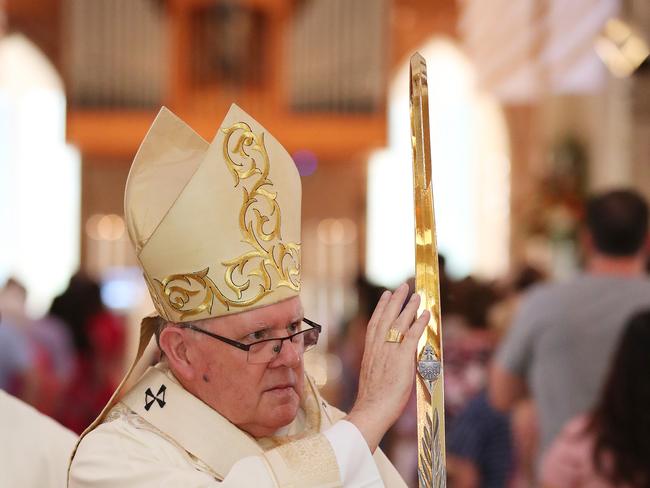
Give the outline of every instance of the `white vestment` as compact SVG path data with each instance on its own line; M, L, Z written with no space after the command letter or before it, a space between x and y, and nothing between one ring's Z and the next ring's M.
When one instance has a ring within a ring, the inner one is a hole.
M293 487L406 487L401 477L379 449L372 456L363 437L354 425L342 419L344 414L326 403L320 396L310 380L306 378L305 393L299 414L294 422L271 438L255 439L232 424L204 403L183 389L168 369L158 365L148 371L97 427L85 436L79 445L70 467L69 488L148 487L253 487L258 488Z
M65 486L68 461L77 439L76 435L28 405L0 390L0 487L41 488L60 488Z

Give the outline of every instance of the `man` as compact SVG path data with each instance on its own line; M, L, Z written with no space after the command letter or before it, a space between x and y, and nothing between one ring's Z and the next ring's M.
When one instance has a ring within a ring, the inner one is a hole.
M565 283L542 285L535 288L525 297L493 365L490 382L490 394L493 405L505 411L510 408L525 394L525 387L529 388L537 408L541 438L540 453L544 451L566 422L575 415L590 408L596 400L609 362L627 318L637 310L650 305L650 281L643 272L648 248L648 208L642 197L632 191L618 189L589 199L586 215L587 230L581 235L586 257L586 272Z
M316 343L321 327L305 318L300 299L300 179L291 157L266 130L233 104L211 145L163 108L143 142L131 168L125 194L125 212L128 228L158 315L143 320L137 361L154 333L164 358L130 388L125 388L130 372L96 422L85 432L70 465L69 487L160 486L202 487L405 486L398 474L376 446L403 409L413 385L416 343L428 320L428 312L415 319L419 298L414 295L401 312L409 288L405 286L383 296L370 320L357 400L348 417L323 401L303 368L303 353ZM388 341L391 328L403 335L402 342Z

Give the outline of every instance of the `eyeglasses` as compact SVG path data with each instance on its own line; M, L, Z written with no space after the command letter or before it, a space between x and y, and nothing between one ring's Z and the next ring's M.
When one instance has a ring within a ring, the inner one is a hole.
M304 317L298 331L288 336L280 338L265 339L250 344L246 344L212 333L197 326L191 323L184 323L178 324L179 327L189 329L201 333L247 352L247 359L250 364L259 364L271 362L276 357L280 354L284 341L290 340L298 353L303 353L311 349L316 345L322 326Z

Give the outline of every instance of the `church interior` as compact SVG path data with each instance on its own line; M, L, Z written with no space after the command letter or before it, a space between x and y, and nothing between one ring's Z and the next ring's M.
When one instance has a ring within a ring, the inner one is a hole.
M305 356L306 365L330 403L344 409L354 404L365 326L382 289L393 289L414 276L412 157L409 111L409 57L419 51L427 61L431 136L432 182L440 259L443 348L449 334L450 354L444 380L448 428L471 396L485 388L489 359L507 327L508 309L521 281L567 280L583 266L580 238L586 198L595 192L629 187L650 200L650 2L639 0L226 0L0 0L0 225L4 233L0 262L0 312L5 320L14 318L20 330L44 330L55 309L61 322L70 317L52 346L39 346L29 376L1 386L77 433L87 427L128 367L136 349L140 319L154 310L124 223L124 189L132 160L160 108L165 106L210 142L232 102L254 116L290 153L300 173L302 188L302 301L307 317L326 326L314 351ZM384 440L386 453L412 487L418 459L412 404ZM513 437L519 465L510 467L511 486L534 486L534 414L522 408ZM491 486L463 484L466 462L449 454L447 469L451 486ZM103 323L92 335L84 321L101 309ZM454 340L468 321L476 340Z

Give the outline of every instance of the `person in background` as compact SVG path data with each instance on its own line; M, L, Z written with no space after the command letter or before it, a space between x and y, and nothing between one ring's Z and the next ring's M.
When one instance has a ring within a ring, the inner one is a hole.
M489 327L488 314L499 296L492 286L468 276L454 287L453 300L453 309L458 320L447 324L447 329L443 328L444 337L443 344L445 371L445 397L447 424L447 459L448 475L452 486L460 488L495 487L504 487L512 467L512 446L508 416L491 409L485 392L488 364L496 346L497 334Z
M500 488L506 486L512 475L514 459L514 449L511 431L511 424L509 416L496 410L490 405L486 391L482 390L470 400L464 409L449 423L446 441L447 445L447 470L451 485L455 488Z
M54 416L62 407L65 393L74 373L75 367L75 358L71 335L65 323L54 317L47 315L31 322L27 330L28 337L35 353L39 382L39 387L36 401L34 405L39 411L47 415Z
M551 446L543 459L541 479L544 487L551 488L582 486L594 488L620 487L635 488L646 488L650 485L650 383L647 378L650 367L650 308L636 314L628 322L610 368L607 380L595 407L588 413L579 415L569 421Z
M530 477L525 476L534 445L536 424L529 400L522 400L510 416L498 411L490 405L486 391L484 388L479 394L475 395L450 423L448 427L447 447L448 472L454 488L461 488L517 486L527 487L532 485ZM500 301L487 310L489 327L494 339L498 341L507 331L518 306L522 293L531 286L543 279L544 274L529 266L525 266L515 274L510 284L506 285ZM475 310L481 300L472 300ZM483 297L483 301L490 296L489 292ZM486 306L492 301L488 300Z
M530 265L524 265L512 276L503 293L502 299L490 309L488 320L490 324L490 328L495 331L500 338L506 334L510 327L523 297L534 285L539 284L547 279L546 274L535 267Z
M510 411L509 424L513 453L513 464L509 487L514 488L527 488L535 485L536 473L536 457L539 436L537 414L534 404L530 397L526 397L517 402ZM523 265L514 275L502 300L490 310L489 319L491 329L495 331L499 341L507 334L523 298L532 287L545 281L547 277L544 272L531 265Z
M4 390L13 395L31 404L35 404L38 391L38 373L35 353L27 336L25 323L27 319L25 313L26 288L14 278L9 278L0 291L0 390Z
M64 407L55 416L63 425L80 434L99 413L117 386L122 373L125 344L125 333L123 325L120 320L106 309L101 300L100 287L95 281L82 273L78 273L72 276L66 290L54 299L50 309L49 315L62 321L68 326L73 339L76 354L74 373L65 395L67 400Z
M617 190L595 196L587 202L586 228L581 237L586 256L586 271L569 282L536 286L524 299L493 364L490 381L490 400L496 408L507 411L526 395L526 386L530 390L538 412L540 432L540 453L546 450L567 420L592 407L597 397L615 345L628 318L639 308L650 306L650 281L644 271L648 245L648 206L640 195L630 190Z
M443 324L443 344L445 395L445 415L448 421L462 411L469 401L485 387L487 378L488 365L496 346L496 334L489 328L488 314L491 307L496 303L498 296L490 284L483 283L470 276L455 284L453 288L453 299L450 307L452 312Z

